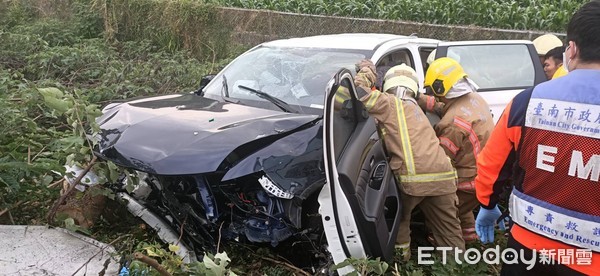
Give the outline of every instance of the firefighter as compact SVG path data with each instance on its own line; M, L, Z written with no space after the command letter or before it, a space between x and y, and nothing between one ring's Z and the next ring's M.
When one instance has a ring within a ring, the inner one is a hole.
M501 275L598 275L600 271L600 203L598 196L600 187L600 1L590 1L582 6L571 18L567 28L567 44L564 64L569 73L562 77L525 90L518 94L505 109L488 142L492 147L486 147L478 157L478 175L476 179L476 191L481 207L476 220L476 228L482 242L494 242L494 225L501 214L497 205L503 181L512 176L514 183L509 202L509 209L513 223L506 246L532 256L535 249L539 260L530 271L522 262L506 262L502 267Z
M419 99L420 106L429 112L438 114L441 118L440 122L436 124L434 128L440 143L445 152L450 158L458 173L457 195L459 199L459 216L464 242L469 242L477 240L473 210L479 206L475 195L476 157L485 145L494 127L493 121L489 106L483 98L477 93L477 86L466 74L459 63L452 58L444 57L433 61L426 73L424 86L433 96L422 95Z
M377 120L379 129L390 157L390 166L396 176L401 193L402 205L402 218L399 224L399 231L396 242L396 248L401 251L404 260L410 259L410 231L411 211L418 206L426 217L426 224L431 230L439 245L455 247L465 249L457 216L456 173L440 145L436 136L426 116L417 104L416 99L418 92L418 78L415 70L404 64L392 67L384 76L383 87L384 93L372 88L376 78L374 67L370 60L362 60L358 66L359 70L355 78L355 84L358 96L372 116Z

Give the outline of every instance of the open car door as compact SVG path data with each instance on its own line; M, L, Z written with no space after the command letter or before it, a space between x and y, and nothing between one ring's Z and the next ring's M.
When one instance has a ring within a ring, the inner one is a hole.
M336 265L348 258L380 257L385 260L389 260L393 257L401 206L399 193L394 176L388 164L383 142L379 137L374 119L369 116L362 102L357 99L350 71L342 68L328 84L325 100L323 125L324 161L327 181L319 195L320 211L330 251ZM338 272L345 273L351 268L345 267Z

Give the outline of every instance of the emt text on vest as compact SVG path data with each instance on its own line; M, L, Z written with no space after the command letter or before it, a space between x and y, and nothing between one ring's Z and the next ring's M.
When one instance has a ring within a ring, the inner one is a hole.
M573 150L571 156L568 174L570 176L575 176L582 179L589 179L598 183L600 176L600 155L595 154L591 156L587 163L584 163L582 151ZM536 168L550 172L554 172L555 168L553 164L555 163L555 158L554 154L557 154L559 148L545 145L538 145Z

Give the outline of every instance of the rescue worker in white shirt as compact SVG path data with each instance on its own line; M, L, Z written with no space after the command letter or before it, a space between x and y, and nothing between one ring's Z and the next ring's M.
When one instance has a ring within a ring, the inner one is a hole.
M488 142L492 146L484 148L478 158L478 174L476 180L477 197L481 205L476 222L477 232L483 243L494 242L494 225L501 214L497 206L503 181L512 176L514 183L509 202L509 209L513 223L506 246L516 251L524 251L524 258L531 259L535 249L538 260L531 270L523 261L503 263L501 275L600 275L600 169L600 0L585 3L571 18L567 28L567 45L563 64L570 73L564 76L527 89L515 96L503 112ZM551 261L541 262L544 258Z
M485 145L494 127L494 122L488 105L484 99L476 92L478 87L465 73L459 63L447 56L433 61L426 73L424 87L435 96L428 96L424 95L419 98L419 103L423 109L436 114L442 118L434 127L436 133L440 143L448 156L450 157L458 175L457 193L459 200L459 218L461 222L462 235L466 243L477 240L473 210L479 205L475 195L475 189L474 180L477 172L476 165L476 157Z
M372 116L376 119L390 158L390 166L397 178L401 193L402 205L402 215L396 245L397 250L401 250L403 258L407 261L410 257L410 223L412 210L418 206L425 216L427 226L432 232L439 246L449 246L464 249L465 245L461 233L459 221L457 217L456 174L449 159L445 154L426 116L417 104L418 78L416 72L408 66L404 64L392 67L385 75L383 83L383 93L373 88L376 79L375 68L370 60L363 60L357 66L358 72L355 78L355 84L358 96Z

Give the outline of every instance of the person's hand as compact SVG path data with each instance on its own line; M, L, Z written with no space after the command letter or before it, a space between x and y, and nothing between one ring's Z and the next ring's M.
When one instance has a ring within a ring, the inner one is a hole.
M366 67L363 67L357 74L354 79L354 83L356 87L362 87L370 89L370 88L374 86L376 80L376 76L371 70Z
M355 86L360 87L369 88L373 87L377 78L376 74L375 67L372 61L368 59L364 59L357 63L356 66L357 74L354 79Z
M358 74L362 69L366 67L367 68L374 74L376 74L376 70L375 66L371 60L369 59L363 59L356 64L355 65L355 69Z
M475 228L476 232L480 239L482 243L492 243L494 240L494 230L497 219L501 216L501 212L497 206L492 209L486 209L482 207L480 209L475 222Z

